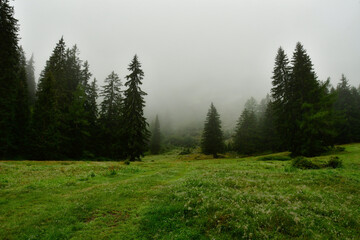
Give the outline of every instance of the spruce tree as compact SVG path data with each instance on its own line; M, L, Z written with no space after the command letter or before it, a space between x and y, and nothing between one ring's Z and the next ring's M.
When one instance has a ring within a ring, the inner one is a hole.
M20 57L19 62L18 77L16 89L16 96L14 118L14 124L15 128L13 129L14 143L15 150L16 155L20 155L24 156L28 151L27 146L28 148L27 140L28 140L30 117L29 100L27 84L25 66L26 68L26 59L25 54L21 46L19 49L19 55Z
M280 47L278 50L277 55L275 61L275 66L273 71L272 84L273 86L271 90L273 100L272 107L274 113L276 128L282 139L281 145L288 147L288 140L291 135L290 128L287 124L291 124L290 116L291 110L290 102L289 101L291 94L289 87L290 83L290 71L289 61L283 49Z
M89 132L88 128L79 130L74 124L73 113L70 113L70 108L73 106L78 104L79 99L75 98L81 96L74 94L78 91L78 86L82 85L83 90L87 93L87 82L91 74L88 68L88 64L83 65L81 60L79 58L79 51L76 45L69 49L66 46L63 36L56 45L40 77L44 78L51 72L54 79L55 96L57 104L56 106L60 114L57 115L59 125L56 126L59 128L60 136L59 147L61 151L61 155L64 157L74 157L73 146L78 144L73 136L74 131ZM84 106L86 101L85 98Z
M273 105L273 102L269 101L267 105L266 109L263 116L259 120L259 130L261 134L259 136L260 140L259 147L262 151L268 151L277 152L283 150L285 150L282 143L281 138L276 127L276 117Z
M121 89L120 91L122 85L119 76L113 71L105 80L105 84L103 87L103 89L100 94L103 98L103 100L101 104L100 114L100 118L101 118L103 122L109 123L108 127L111 128L114 126L110 125L118 121L120 116L119 115L119 109L116 109L122 106L118 104L122 101Z
M87 111L88 112L89 120L90 125L95 126L98 116L98 105L97 107L98 90L97 81L95 77L94 79L91 83L86 89L86 96L85 108Z
M51 72L49 72L39 80L38 88L36 94L36 99L32 123L32 156L30 156L34 159L57 159L61 158L60 150L59 146L61 138L61 135L59 129L60 122L59 121L59 114L60 114L55 93L56 91L55 84L55 80Z
M26 76L28 91L29 99L29 103L32 107L34 105L35 101L36 86L35 79L35 73L34 62L34 58L33 54L32 54L30 59L26 62Z
M288 75L287 60L285 55L280 48L275 63L272 92L274 99L274 109L277 116L277 126L287 145L287 149L291 151L293 155L298 155L313 156L325 151L332 145L333 134L331 118L332 114L331 108L332 102L332 97L328 91L329 81L322 83L318 81L310 58L301 44L297 43L291 63L292 65Z
M251 154L259 151L258 146L259 145L258 136L257 121L256 116L254 111L249 109L245 108L240 117L238 121L234 138L234 148L238 153L247 154Z
M70 148L68 151L70 156L74 158L81 158L83 155L89 135L90 135L88 127L89 126L88 117L88 113L85 108L85 104L86 98L85 90L83 85L79 84L75 92L73 92L73 100L69 108L69 115L68 113L69 121L69 130L71 135L71 139L72 145L71 143Z
M113 71L105 80L105 84L106 84L100 94L104 98L101 104L100 113L100 119L101 131L100 138L103 142L100 151L103 156L109 157L115 159L124 158L124 149L122 139L123 135L123 131L121 122L122 120L123 98L120 89L122 85L119 76Z
M150 152L153 154L159 154L159 153L161 149L161 140L160 125L158 117L158 115L156 115L154 126L152 133L150 144Z
M201 146L202 152L205 154L212 154L214 158L218 157L217 153L223 153L225 147L223 137L223 133L221 129L221 122L220 117L213 103L212 102L208 111L206 120L204 126L203 134L202 135Z
M27 92L26 80L24 84L24 68L22 53L18 45L18 31L19 29L17 21L14 17L14 9L9 4L9 0L2 0L0 3L0 134L0 159L7 157L12 157L18 154L18 150L22 148L21 146L17 146L24 136L20 135L18 130L23 128L22 123L26 122L28 118L27 100L27 96L22 94Z
M341 144L353 142L360 141L360 107L359 103L360 95L356 88L350 86L347 79L344 74L343 74L338 85L337 86L335 91L336 95L336 99L334 103L334 107L335 115L334 113L335 122L335 126L337 134L335 139L336 143Z
M89 136L87 139L86 147L85 148L87 152L91 155L94 155L99 153L99 145L97 140L100 135L100 132L98 118L98 108L97 104L98 92L98 88L96 78L94 78L94 80L88 86L85 91L86 93L85 109L87 113L87 120L89 124L88 128Z
M128 69L130 72L130 74L126 76L127 81L124 86L128 87L125 92L124 107L124 121L125 139L127 140L126 147L126 152L128 157L130 161L140 160L140 157L144 155L150 134L147 128L148 124L144 116L143 109L145 106L144 96L147 94L140 88L144 74L141 68L141 64L138 60L137 55L135 55L132 61L129 65Z
M289 139L290 147L290 151L295 155L313 156L321 153L327 150L332 144L333 135L332 131L331 114L331 105L332 99L327 92L328 82L322 83L319 82L313 69L313 65L309 56L306 52L301 43L297 43L292 60L291 79L289 86L291 95L290 94L289 100L291 108L290 112L291 114L289 128L292 131Z

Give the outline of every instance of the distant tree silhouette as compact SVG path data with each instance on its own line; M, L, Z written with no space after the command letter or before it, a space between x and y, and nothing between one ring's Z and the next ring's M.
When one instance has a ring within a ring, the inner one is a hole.
M29 98L29 102L31 106L33 106L35 102L36 85L35 80L35 76L34 59L34 55L32 54L30 58L26 63L26 77L28 90Z
M150 142L150 150L152 154L159 154L159 153L161 149L161 138L160 125L158 115L156 115L154 126L152 133L151 139Z

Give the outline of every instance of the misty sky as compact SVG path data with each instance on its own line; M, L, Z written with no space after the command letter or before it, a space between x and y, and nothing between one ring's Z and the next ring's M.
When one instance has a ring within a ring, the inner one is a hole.
M330 77L335 86L343 73L347 76L351 85L359 86L360 80L360 0L216 0L60 0L17 0L11 3L15 8L15 17L19 20L21 44L29 57L34 52L36 73L38 77L57 42L63 35L68 48L77 43L80 50L80 58L89 61L91 71L101 85L108 74L114 70L123 79L128 74L127 67L134 54L138 54L145 73L143 88L148 94L147 99L146 115L152 120L155 113L160 113L160 119L170 115L173 122L203 120L212 101L224 120L224 125L234 125L240 114L245 100L252 96L258 99L263 98L270 91L272 71L277 50L279 46L283 47L290 59L297 41L302 43L313 61L314 68L320 80Z

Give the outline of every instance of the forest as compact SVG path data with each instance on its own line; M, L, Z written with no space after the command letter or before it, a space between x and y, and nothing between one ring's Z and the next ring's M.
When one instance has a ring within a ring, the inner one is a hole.
M336 87L330 85L330 80L322 81L318 79L310 57L301 43L297 43L290 61L283 49L279 47L275 60L272 76L272 88L267 96L258 103L253 97L247 101L233 131L227 131L225 135L221 129L221 118L212 102L203 128L182 129L176 133L167 134L160 132L160 125L158 116L155 124L150 128L143 112L146 93L140 89L144 75L139 58L135 55L129 64L125 84L116 72L111 72L105 80L105 85L99 87L96 78L92 78L89 62L79 58L79 48L75 45L68 48L63 37L56 44L36 84L34 70L34 56L27 60L19 42L19 26L14 16L14 10L7 1L1 1L1 66L0 159L86 159L139 160L146 152L155 154L180 147L188 151L200 146L203 153L212 154L217 157L217 153L234 152L245 155L289 150L293 155L314 156L330 150L336 144L358 142L360 137L360 87L350 86L344 74Z

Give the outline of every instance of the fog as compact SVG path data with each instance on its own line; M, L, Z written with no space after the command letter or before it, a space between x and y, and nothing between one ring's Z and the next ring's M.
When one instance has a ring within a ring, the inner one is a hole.
M220 113L225 128L233 128L246 100L252 96L259 100L270 92L272 71L277 48L282 45L290 59L296 42L301 41L310 56L319 79L324 80L330 77L334 86L344 72L351 85L359 86L360 80L360 0L273 0L269 1L251 0L246 1L234 0L172 0L120 0L96 0L16 0L13 4L15 8L15 17L19 20L21 43L28 57L34 52L36 73L38 77L57 42L63 35L68 48L76 43L80 50L80 58L89 61L91 71L101 87L106 76L114 70L123 79L128 74L127 67L134 54L138 54L144 70L143 90L147 92L145 113L151 123L156 113L160 115L160 121L170 119L173 127L202 122L205 118L209 106L212 101Z

